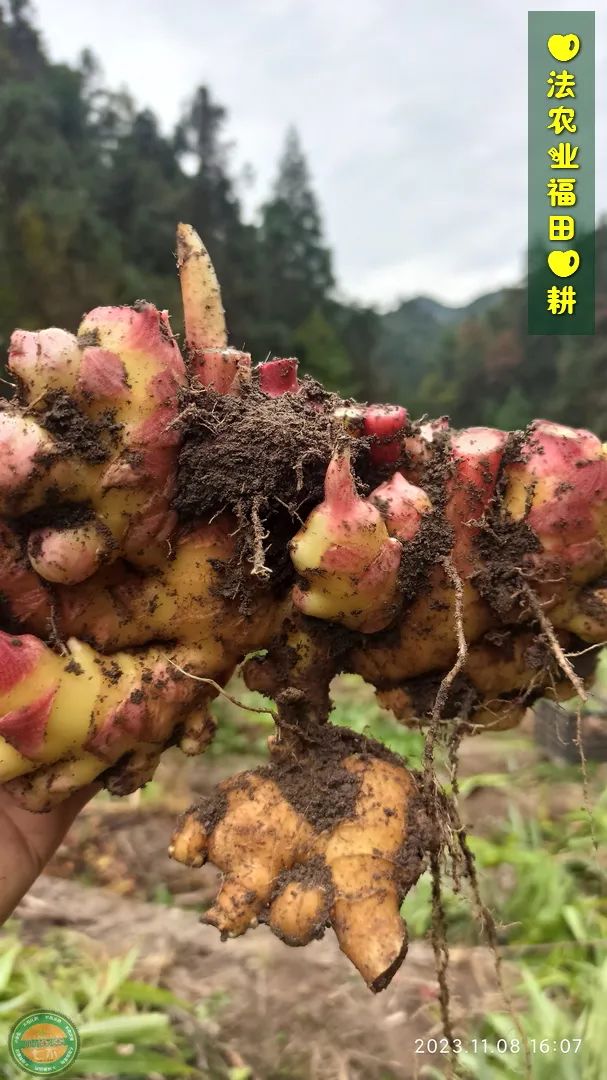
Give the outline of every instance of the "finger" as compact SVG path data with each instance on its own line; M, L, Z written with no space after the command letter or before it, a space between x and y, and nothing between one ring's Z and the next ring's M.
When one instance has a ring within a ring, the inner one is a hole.
M19 807L7 792L0 788L0 817L2 821L2 846L0 858L0 925L9 916L57 848L74 819L83 807L94 795L98 789L97 785L90 785L76 792L52 813L34 815Z
M74 796L83 788L94 782L103 770L104 766L94 755L83 754L78 757L40 768L7 782L4 787L19 808L33 814L47 813Z

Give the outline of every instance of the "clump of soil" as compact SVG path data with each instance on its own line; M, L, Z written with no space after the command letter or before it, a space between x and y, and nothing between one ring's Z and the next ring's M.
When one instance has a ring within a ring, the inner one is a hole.
M24 546L31 531L49 527L60 529L67 529L77 527L84 524L93 519L94 513L92 506L86 502L67 502L63 493L57 486L50 486L46 492L40 506L17 517L8 519L13 532L22 539Z
M100 464L108 458L109 446L115 439L121 427L110 410L95 421L81 412L68 392L60 390L46 392L41 420L44 428L53 436L60 451L68 455L77 457L89 464Z
M526 449L531 444L532 434L528 428L526 432L513 432L509 434L503 456L494 496L484 518L476 543L482 569L475 574L474 583L480 594L502 620L510 621L520 607L520 594L521 570L529 561L530 556L541 550L541 544L532 529L524 520L516 521L505 510L503 500L506 483L506 465L524 460Z
M423 517L417 535L411 540L404 542L399 573L400 610L413 601L427 584L431 570L440 560L450 554L453 544L453 531L444 513L447 497L447 482L451 478L454 466L450 441L451 431L438 432L418 484L426 493L433 507L432 511ZM410 424L410 434L416 434L417 423Z
M287 543L300 526L307 512L323 498L325 473L335 446L338 427L332 412L341 400L325 391L311 379L304 379L297 395L285 394L272 399L253 384L246 385L239 396L220 395L209 389L189 389L183 392L179 422L184 440L180 453L174 506L182 522L211 517L226 510L235 514L238 524L238 571L233 575L232 594L244 589L244 576L252 571L260 579L272 577L272 585L282 581L288 561Z
M427 583L430 571L442 558L450 554L453 542L453 531L446 519L442 510L438 509L426 515L422 521L418 532L414 539L404 542L399 573L399 581L401 606L407 605L415 599Z
M356 755L364 761L380 758L398 766L402 766L402 760L380 742L346 728L335 727L330 724L319 724L309 715L306 698L302 691L291 687L277 696L279 738L272 750L272 763L259 771L280 786L286 800L319 832L332 829L339 821L356 816L356 806L362 782L361 775L350 772L344 765L345 756ZM310 784L311 770L314 776L314 785Z

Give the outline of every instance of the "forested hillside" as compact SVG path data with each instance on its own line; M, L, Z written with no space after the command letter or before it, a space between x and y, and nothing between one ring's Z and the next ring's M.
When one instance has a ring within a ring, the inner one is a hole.
M414 413L449 414L457 426L471 423L492 425L508 429L522 427L535 415L563 421L575 426L586 426L607 437L607 297L605 291L607 279L607 229L602 225L597 231L597 286L596 331L594 336L528 336L526 290L521 286L504 290L456 312L442 333L431 323L425 338L416 325L417 344L411 351L408 373L403 369L398 392ZM395 333L390 354L396 353L397 337ZM396 314L384 317L384 325L389 325Z
M607 348L604 341L606 302L601 292L596 338L527 338L524 289L514 288L484 297L465 308L452 309L425 297L402 301L388 315L341 300L308 167L296 131L288 131L273 185L253 224L243 217L238 183L232 170L226 112L207 85L192 88L191 100L173 131L164 133L152 112L140 109L128 93L107 87L93 53L84 51L76 67L54 62L47 54L27 0L0 0L0 347L3 357L11 328L56 324L74 328L85 310L99 303L126 303L142 296L170 309L176 331L180 330L177 285L171 258L176 220L190 220L205 238L222 282L232 341L262 360L267 354L298 355L304 368L331 386L364 398L379 397L407 404L413 414L449 412L457 424L473 422L518 427L537 414L591 426L607 434ZM598 234L603 263L605 236ZM359 212L372 213L371 203Z

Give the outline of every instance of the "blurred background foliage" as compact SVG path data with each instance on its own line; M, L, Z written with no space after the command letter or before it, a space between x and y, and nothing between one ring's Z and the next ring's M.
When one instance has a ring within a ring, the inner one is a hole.
M607 320L606 229L598 229L597 335L593 337L527 337L525 289L516 287L494 292L456 309L424 296L404 300L387 314L342 300L323 230L322 217L298 134L289 130L271 191L252 224L243 214L240 197L242 178L234 175L226 112L207 86L196 87L173 132L164 133L152 111L139 109L127 91L107 88L93 53L84 51L76 67L49 60L27 0L0 0L0 352L4 355L12 328L59 324L74 329L85 311L96 304L130 303L141 296L171 310L176 331L180 331L177 280L171 261L176 220L190 220L203 235L221 279L233 345L247 347L258 361L269 355L298 355L305 370L348 395L405 403L412 415L449 413L457 426L472 423L512 428L522 426L537 414L607 433L606 341L601 334Z

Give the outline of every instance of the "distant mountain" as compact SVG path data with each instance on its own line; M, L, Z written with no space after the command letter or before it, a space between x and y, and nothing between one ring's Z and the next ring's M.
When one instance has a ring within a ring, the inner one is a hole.
M412 416L448 414L454 426L486 425L507 430L521 429L537 416L578 427L587 428L605 438L607 434L607 223L596 229L596 327L593 335L571 335L564 320L551 335L528 334L526 283L483 295L465 306L452 307L422 295L402 302L392 311L379 318L379 343L372 356L372 370L383 400L403 403Z
M422 295L401 301L395 309L380 316L380 335L374 354L375 365L380 377L382 394L387 398L391 395L402 398L404 394L410 394L420 382L435 351L446 331L451 330L470 318L478 318L502 302L506 290L498 290L478 297L466 305L452 306Z
M469 317L475 317L483 314L489 309L500 303L505 294L506 289L500 289L480 296L464 305L456 306L448 305L431 297L422 295L401 301L395 309L386 313L383 317L384 324L393 326L410 321L414 324L424 320L437 324L442 327L457 324Z

